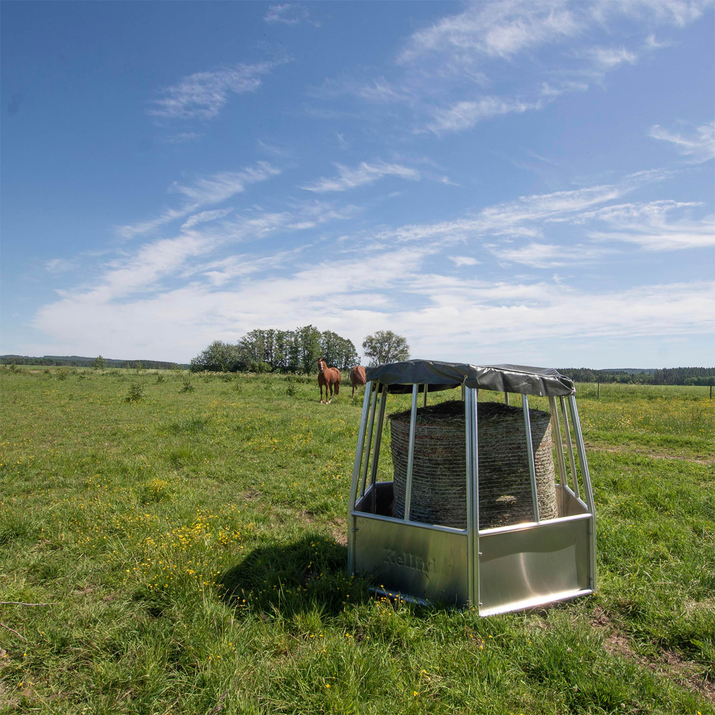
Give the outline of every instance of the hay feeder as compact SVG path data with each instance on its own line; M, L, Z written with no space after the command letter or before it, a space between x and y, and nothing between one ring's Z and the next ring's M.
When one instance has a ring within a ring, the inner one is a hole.
M371 576L375 591L413 601L475 606L483 616L529 608L592 593L596 586L595 510L573 383L555 370L508 365L483 366L420 360L412 360L369 368L349 500L348 573ZM411 410L390 415L392 481L378 481L381 452L388 395L411 394ZM459 399L427 406L428 393L459 388ZM529 408L529 395L548 397L549 412ZM509 406L511 395L521 406Z

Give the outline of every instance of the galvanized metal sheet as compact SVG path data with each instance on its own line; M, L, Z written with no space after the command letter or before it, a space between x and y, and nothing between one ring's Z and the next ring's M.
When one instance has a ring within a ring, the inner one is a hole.
M543 604L573 596L590 589L590 542L591 517L579 519L546 521L529 527L498 533L481 533L479 543L480 612L484 615L524 608L524 603Z
M411 523L401 522L366 516L355 516L355 572L366 574L371 577L375 586L390 592L401 593L436 603L442 602L454 605L465 605L469 602L467 563L467 537L465 533L430 528Z

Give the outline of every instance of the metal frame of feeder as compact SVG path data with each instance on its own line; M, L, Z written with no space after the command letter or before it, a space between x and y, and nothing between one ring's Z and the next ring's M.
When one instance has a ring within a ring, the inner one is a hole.
M572 382L555 372L566 387L545 390L529 371L538 369L503 366L477 368L447 363L424 363L430 366L453 366L466 375L461 383L465 414L467 529L410 521L418 395L422 391L426 407L428 392L461 386L453 377L427 375L422 382L398 382L379 368L368 372L348 507L348 574L364 574L371 578L375 592L412 601L476 607L482 616L530 608L591 593L596 589L596 521L590 478ZM509 405L509 394L521 394L534 514L534 521L493 528L479 529L479 461L478 408L479 384L488 384L481 389L500 390ZM392 517L393 482L377 482L378 465L388 394L412 392L404 518ZM558 482L556 486L558 517L542 521L539 514L535 462L530 423L528 394L548 395ZM413 367L421 368L424 361L409 361L395 366L407 366L408 377ZM470 378L471 370L489 371ZM531 382L520 380L526 374Z

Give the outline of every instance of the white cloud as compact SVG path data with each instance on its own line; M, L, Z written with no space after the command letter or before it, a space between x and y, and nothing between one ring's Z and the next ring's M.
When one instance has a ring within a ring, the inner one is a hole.
M589 232L589 237L598 241L618 241L635 244L646 250L655 251L663 251L710 247L715 245L715 217L708 216L698 221L686 217L671 220L669 215L675 212L682 212L702 205L697 203L664 200L645 203L615 205L583 216L582 220L595 219L606 223L606 229L594 229Z
M669 44L655 41L653 29L659 26L684 26L700 17L709 0L689 2L685 0L628 0L571 2L567 0L485 0L468 4L462 12L446 16L412 34L396 57L395 66L371 79L342 78L338 80L328 80L312 95L325 99L346 94L373 105L401 106L410 115L414 131L432 131L438 134L469 130L485 118L541 109L561 95L585 91L594 83L602 85L606 75L624 65L637 63L643 50L654 51ZM621 31L624 15L639 20L641 30L631 30L615 38ZM524 63L522 72L515 71L516 62ZM490 93L481 96L486 87Z
M310 15L308 11L304 6L293 3L285 3L270 6L264 17L264 21L268 23L277 23L289 25L297 25L305 22L309 22L317 27L320 24L310 19Z
M75 265L73 261L67 259L55 258L44 261L43 264L46 271L53 274L57 274L69 271L73 269Z
M338 178L322 178L313 184L305 185L300 188L317 193L343 191L375 182L385 176L396 176L403 179L420 180L420 172L414 169L397 164L388 164L384 162L378 162L371 164L363 162L354 170L339 164L335 164L339 173Z
M182 231L188 229L198 224L213 221L224 217L233 212L234 208L227 208L225 209L221 209L210 211L205 211L191 216L181 227Z
M237 64L233 66L220 68L212 71L198 72L183 78L176 84L161 90L162 98L154 101L154 107L148 111L149 115L165 119L199 119L208 120L216 117L228 100L229 94L238 94L255 91L261 84L263 76L269 73L277 64L272 62L262 62L254 64Z
M479 262L476 258L469 256L449 256L450 260L454 262L457 267L467 266L471 266L479 264Z
M666 130L657 125L651 128L649 135L653 138L671 143L681 155L688 157L692 163L702 163L711 159L715 158L715 121L696 127L694 135L686 136Z
M152 357L188 361L214 339L235 339L256 326L291 328L311 321L353 339L356 344L376 329L391 328L407 336L416 356L449 359L482 359L488 350L508 351L505 357L515 362L525 346L542 340L558 345L575 340L617 338L627 342L639 338L699 337L713 332L714 282L676 283L602 292L580 288L578 281L545 282L460 280L424 270L433 251L402 248L378 251L349 260L326 260L282 277L268 266L249 265L244 271L239 260L215 267L214 279L128 300L110 300L93 292L65 297L38 312L34 325L62 344L74 345L79 352Z
M265 162L261 161L254 167L249 167L237 172L220 172L207 177L197 179L193 184L186 186L176 183L172 184L172 191L181 193L198 206L219 203L238 193L242 193L248 185L259 182L280 174L281 170L276 168Z
M121 226L116 229L118 234L126 239L151 232L162 226L184 217L204 206L222 202L243 191L248 185L266 180L281 173L280 169L274 167L266 162L258 162L255 167L251 167L235 172L222 172L197 179L193 185L182 185L176 182L170 187L171 191L185 195L190 201L178 209L168 209L156 218L134 224Z
M401 63L413 62L433 53L446 53L460 65L472 65L479 56L506 58L539 45L556 42L580 33L581 23L565 1L545 2L537 0L527 0L519 1L507 0L493 3L475 3L462 13L444 18L433 25L417 32L412 36L397 60Z
M682 27L699 19L708 7L712 7L712 0L597 0L592 6L591 12L597 20L602 21L610 17L625 15L662 24L669 26Z
M606 253L604 250L582 245L568 246L532 242L522 247L514 248L499 246L486 246L500 261L513 262L536 268L548 268L568 265L589 264L603 257Z
M427 125L428 129L438 134L461 131L470 128L480 121L502 115L513 113L523 113L527 111L541 108L541 104L537 102L530 103L518 100L506 100L496 97L484 97L477 101L461 101L451 106L434 110L434 120Z
M612 69L625 62L631 64L635 64L638 59L637 54L623 47L619 48L607 47L594 47L587 50L584 55L591 58L598 66L604 69Z

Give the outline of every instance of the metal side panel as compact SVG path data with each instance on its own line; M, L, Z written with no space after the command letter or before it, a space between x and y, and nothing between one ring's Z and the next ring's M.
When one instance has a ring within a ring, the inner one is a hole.
M355 571L372 578L374 586L389 592L395 592L418 599L457 605L466 605L469 599L467 564L467 533L450 533L408 523L391 521L356 515L355 552Z
M542 522L522 529L499 533L480 535L480 557L479 568L480 590L480 615L487 615L512 611L565 599L592 592L589 576L591 552L589 538L592 516L577 520Z

